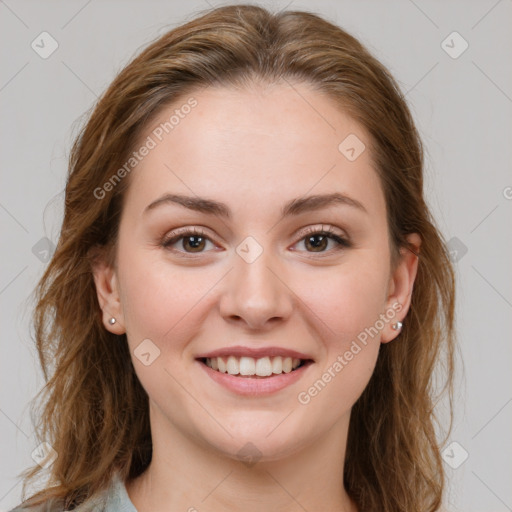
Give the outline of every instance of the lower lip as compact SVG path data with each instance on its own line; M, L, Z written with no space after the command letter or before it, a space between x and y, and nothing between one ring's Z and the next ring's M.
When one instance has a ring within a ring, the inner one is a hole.
M277 392L293 384L301 378L312 364L312 362L307 363L295 370L288 373L283 373L263 378L240 377L217 371L212 369L200 361L197 361L209 377L229 390L240 395L251 396L256 396L269 395Z

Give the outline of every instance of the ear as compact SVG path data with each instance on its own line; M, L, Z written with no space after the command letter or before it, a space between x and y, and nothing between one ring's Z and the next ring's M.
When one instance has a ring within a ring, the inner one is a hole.
M400 258L389 280L388 295L386 302L386 312L391 310L396 312L395 316L388 322L382 331L381 336L381 343L386 343L392 340L399 335L401 329L395 330L392 326L397 322L403 322L406 316L410 306L414 282L416 277L418 267L421 238L417 233L413 233L406 236L407 241L409 242L410 248L400 248Z
M112 333L120 335L126 333L122 307L120 299L118 280L115 270L108 262L104 252L99 250L95 250L91 256L91 265L99 304L103 314L103 322L106 329ZM115 323L111 325L108 321L114 317Z

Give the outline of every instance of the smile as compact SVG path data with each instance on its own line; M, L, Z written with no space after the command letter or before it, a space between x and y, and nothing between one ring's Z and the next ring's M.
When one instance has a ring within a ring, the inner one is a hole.
M253 376L260 377L268 377L285 373L289 373L296 369L305 362L299 358L285 357L280 356L255 358L251 357L237 357L232 355L227 357L220 357L204 358L204 364L218 372L241 377L249 377Z
M224 389L233 394L248 397L261 397L274 394L292 385L302 378L314 364L314 360L277 356L267 356L255 358L244 356L239 357L231 356L201 358L196 359L196 362L214 384L220 385L219 390Z

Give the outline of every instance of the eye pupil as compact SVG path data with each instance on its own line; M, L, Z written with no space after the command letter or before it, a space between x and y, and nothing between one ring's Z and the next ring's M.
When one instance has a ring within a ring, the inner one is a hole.
M313 252L318 252L318 249L322 250L326 248L326 246L328 239L329 238L324 235L318 234L310 236L305 240L307 240L307 244L311 244L315 251ZM320 239L317 243L313 242L314 239Z
M186 241L186 240L190 241L189 245L191 246L193 250L195 250L199 251L203 249L205 244L205 240L204 237L200 236L189 236L183 239L184 249L186 249L185 245Z

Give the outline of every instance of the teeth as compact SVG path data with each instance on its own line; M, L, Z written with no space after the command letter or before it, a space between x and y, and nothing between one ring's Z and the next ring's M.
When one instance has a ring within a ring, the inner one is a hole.
M239 374L239 363L238 359L233 356L229 356L227 362L226 366L227 372L228 374L235 375Z
M283 360L282 357L274 357L272 361L272 370L274 374L278 374L282 373Z
M272 365L269 357L263 357L265 358L261 358L256 361L255 370L255 374L259 376L268 376L272 375Z
M229 356L226 361L223 357L206 358L206 365L213 369L226 374L248 376L254 375L264 377L274 374L288 373L300 366L301 360L297 358L276 356L274 357L265 357L257 359L250 357L241 357Z
M217 360L218 370L218 371L222 373L226 373L227 372L226 368L226 364L223 359L219 357L220 358L213 358ZM212 366L213 369L213 363L211 366ZM209 361L209 359L206 360Z
M239 367L239 373L242 375L255 375L256 373L256 364L254 358L248 357L242 357L240 358Z

